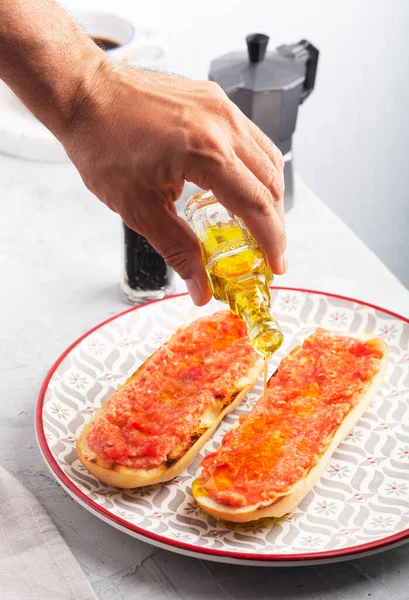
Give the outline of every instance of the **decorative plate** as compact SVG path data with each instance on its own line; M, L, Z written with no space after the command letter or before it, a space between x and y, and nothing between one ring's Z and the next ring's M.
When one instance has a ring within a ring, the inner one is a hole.
M40 448L53 475L74 499L103 520L129 534L166 549L198 557L234 563L274 565L314 564L366 554L399 544L409 537L409 320L379 308L355 300L318 292L273 288L272 293L272 310L280 322L285 334L285 344L271 361L270 375L282 357L318 326L345 333L371 331L385 339L390 346L390 362L384 383L372 405L334 454L321 480L287 519L267 519L242 525L219 521L201 511L192 499L191 486L204 454L216 448L226 430L234 424L239 414L248 411L263 389L261 379L239 408L226 417L215 434L188 469L169 483L125 491L102 484L83 468L76 455L75 443L82 426L119 385L182 324L204 314L210 314L221 307L214 300L204 308L196 308L187 295L174 296L128 310L97 326L79 339L57 360L45 380L38 400L36 426Z

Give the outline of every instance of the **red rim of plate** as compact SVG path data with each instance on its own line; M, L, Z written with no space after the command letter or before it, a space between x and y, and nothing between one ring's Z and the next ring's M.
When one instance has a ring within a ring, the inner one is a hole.
M360 554L374 551L405 540L409 537L409 528L385 538L346 548L313 553L289 554L263 554L229 551L212 548L203 547L167 538L133 524L111 513L99 505L80 490L76 486L63 471L52 454L46 439L43 426L43 408L45 395L50 381L57 368L73 348L92 333L108 323L128 313L152 304L165 301L169 299L189 295L185 293L179 293L133 307L115 315L102 322L82 335L65 350L50 369L42 385L37 402L35 423L38 442L44 457L55 476L69 491L74 497L100 515L106 520L115 522L123 528L132 531L140 536L170 547L174 547L181 551L216 557L229 558L253 562L287 562L320 561L328 559ZM409 324L409 319L398 314L373 304L336 294L299 288L272 286L272 289L293 291L321 295L346 300L376 309L399 319Z

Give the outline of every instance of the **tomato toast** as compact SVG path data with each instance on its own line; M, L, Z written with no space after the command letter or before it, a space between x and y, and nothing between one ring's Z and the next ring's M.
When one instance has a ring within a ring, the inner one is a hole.
M263 360L252 348L247 335L245 324L229 311L220 311L208 317L203 317L180 329L161 347L139 367L126 383L119 388L84 427L77 442L77 453L82 464L101 481L121 488L131 488L166 481L176 476L192 462L203 445L209 438L225 414L233 410L256 381L263 367Z
M280 517L292 511L318 481L333 452L366 410L381 385L388 360L388 347L381 339L371 335L356 336L338 335L319 329L284 359L268 383L265 398L261 398L250 413L241 417L239 424L225 435L220 448L203 459L201 476L193 483L193 495L202 508L218 518L239 522L244 522L264 517Z

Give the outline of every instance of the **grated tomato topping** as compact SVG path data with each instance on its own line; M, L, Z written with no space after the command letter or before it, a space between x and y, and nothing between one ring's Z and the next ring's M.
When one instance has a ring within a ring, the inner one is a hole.
M250 413L241 417L239 426L226 434L218 450L206 456L202 463L202 484L209 496L220 503L234 507L246 506L267 500L285 491L306 475L326 449L343 419L356 404L380 368L383 351L377 340L362 341L345 336L332 334L323 330L318 331L305 340L299 353L285 358L268 384L265 402L261 398Z
M217 399L230 395L235 389L240 378L246 375L258 357L250 344L244 323L229 311L220 311L211 316L198 319L174 335L170 341L155 352L137 375L113 394L98 417L91 423L88 439L89 448L110 465L115 463L133 468L150 469L162 464L170 453L180 444L188 442L192 433L199 425L201 416Z

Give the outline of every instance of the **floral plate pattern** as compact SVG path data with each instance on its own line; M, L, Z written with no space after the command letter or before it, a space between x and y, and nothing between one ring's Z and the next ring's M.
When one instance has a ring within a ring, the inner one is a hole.
M96 327L74 343L57 361L46 378L38 401L36 426L40 447L52 473L73 498L99 517L129 534L167 549L203 558L235 563L274 565L307 564L337 560L375 551L401 543L409 536L409 321L382 309L349 299L319 292L272 288L272 310L282 326L286 342L272 359L269 370L271 375L283 356L318 326L342 333L371 331L386 340L390 349L390 362L383 385L372 405L336 451L320 481L288 518L279 520L267 519L242 525L219 521L201 511L192 498L191 485L204 455L218 446L223 435L237 420L238 415L249 410L263 389L261 380L233 413L227 416L193 463L178 477L167 483L134 490L122 490L102 484L82 467L76 455L75 442L83 425L120 384L182 324L221 308L214 300L203 308L196 308L187 295L174 296L129 310Z

